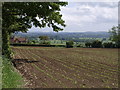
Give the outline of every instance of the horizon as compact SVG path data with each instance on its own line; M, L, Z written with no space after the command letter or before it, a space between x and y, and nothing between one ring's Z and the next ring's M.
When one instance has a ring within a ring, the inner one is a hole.
M26 34L29 33L110 33L107 31L89 31L77 32L41 32L37 31L33 31L31 32L17 32L20 33Z

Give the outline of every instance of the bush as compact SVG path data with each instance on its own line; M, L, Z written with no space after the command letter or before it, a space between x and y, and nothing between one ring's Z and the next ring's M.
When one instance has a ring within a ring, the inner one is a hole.
M65 47L65 45L55 45L55 47Z
M41 44L50 45L50 42L44 42Z
M86 42L85 45L87 47L91 47L91 43L90 42Z
M83 47L82 44L78 44L80 45L77 45L77 47Z
M73 48L74 42L73 41L70 41L66 42L66 48Z
M107 42L109 43L103 43L103 47L106 48L115 48L117 46L111 42Z
M116 48L120 48L120 42L119 42L115 44Z
M31 42L34 44L37 42L34 40Z
M47 41L43 42L41 42L38 44L45 45L51 45L51 42Z
M96 40L92 42L91 45L93 48L101 48L102 46L102 42L97 40Z

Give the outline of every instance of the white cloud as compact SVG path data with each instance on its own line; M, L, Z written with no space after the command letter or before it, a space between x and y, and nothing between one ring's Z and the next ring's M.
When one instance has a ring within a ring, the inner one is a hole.
M119 3L101 2L103 3L93 2L92 3L86 2L72 2L68 3L68 6L60 8L62 9L61 13L63 16L62 18L65 20L67 27L65 27L64 31L67 32L73 32L90 31L108 31L112 26L116 26L118 23L118 6L117 4ZM52 31L52 29L45 28L44 30L43 28L43 32L49 30L47 31Z
M118 7L110 8L112 7L105 7L95 6L97 7L92 8L94 7L90 7L91 13L92 14L96 16L96 17L105 18L103 19L108 19L117 20L118 18Z
M111 7L103 7L96 5L98 6L84 5L78 5L80 6L68 7L63 7L62 10L63 14L62 12L63 16L65 13L65 17L69 16L68 18L71 19L69 17L71 17L76 18L81 17L85 19L89 19L84 21L89 21L90 19L90 21L92 20L87 17L89 17L93 19L94 20L96 20L95 17L98 18L96 17L101 17L105 19L110 19L117 20L118 18L117 14L118 16L118 7L113 7L115 8Z
M116 3L110 3L106 2L108 3L94 3L94 5L90 3L84 3L80 4L76 3L78 4L74 3L74 5L72 2L72 5L67 6L69 7L62 7L62 10L63 18L66 22L66 23L68 26L73 25L72 28L76 28L78 26L79 26L78 28L81 28L89 24L90 25L91 25L93 29L96 26L101 27L101 29L105 28L103 29L106 30L106 27L111 28L112 26L117 24L118 20L118 8ZM107 23L107 26L105 26L104 27L105 23ZM101 25L102 25L102 26L98 26L98 24ZM110 7L112 6L114 5L114 7ZM111 27L109 26L112 25ZM70 2L69 4L71 4Z
M59 1L63 1L74 2L119 2L119 0L61 0Z

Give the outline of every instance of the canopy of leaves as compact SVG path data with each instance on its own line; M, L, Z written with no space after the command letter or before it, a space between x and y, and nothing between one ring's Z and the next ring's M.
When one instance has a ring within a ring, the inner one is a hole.
M68 48L72 48L74 44L74 42L72 41L67 41L66 44L67 49Z
M35 27L45 28L43 27L49 26L47 27L52 27L54 31L64 30L60 27L62 26L65 27L65 22L62 18L62 15L60 13L60 6L65 6L68 4L65 2L4 2L3 5L2 10L2 14L3 18L2 16L3 21L2 24L3 30L5 29L6 31L6 28L9 32L10 33L12 32L13 33L17 31L20 31L25 32L30 28L32 27L32 23Z
M110 39L118 44L119 42L120 44L120 27L118 26L114 27L112 27L112 28L109 32L111 35Z
M40 36L38 37L42 40L49 40L49 37L47 36Z
M97 40L96 40L92 42L91 45L93 48L101 48L102 46L102 42Z
M91 47L92 43L88 42L86 42L85 45L87 47Z
M37 27L43 28L47 26L49 27L52 27L54 31L58 32L59 31L64 29L61 27L65 27L65 22L62 18L62 15L60 13L60 8L61 6L65 6L68 4L65 2L3 2L2 5L2 43L2 54L8 57L9 58L11 53L9 39L11 33L19 32L19 31L23 32L27 32L29 27L30 28L31 28L33 24L36 28Z

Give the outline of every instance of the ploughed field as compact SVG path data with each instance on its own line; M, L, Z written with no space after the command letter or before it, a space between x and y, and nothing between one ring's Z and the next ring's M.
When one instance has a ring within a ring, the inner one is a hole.
M69 48L41 47L12 47L12 49L15 55L13 56L15 66L26 79L26 83L25 87L34 88L117 88L118 86L118 49L112 49L92 48Z

